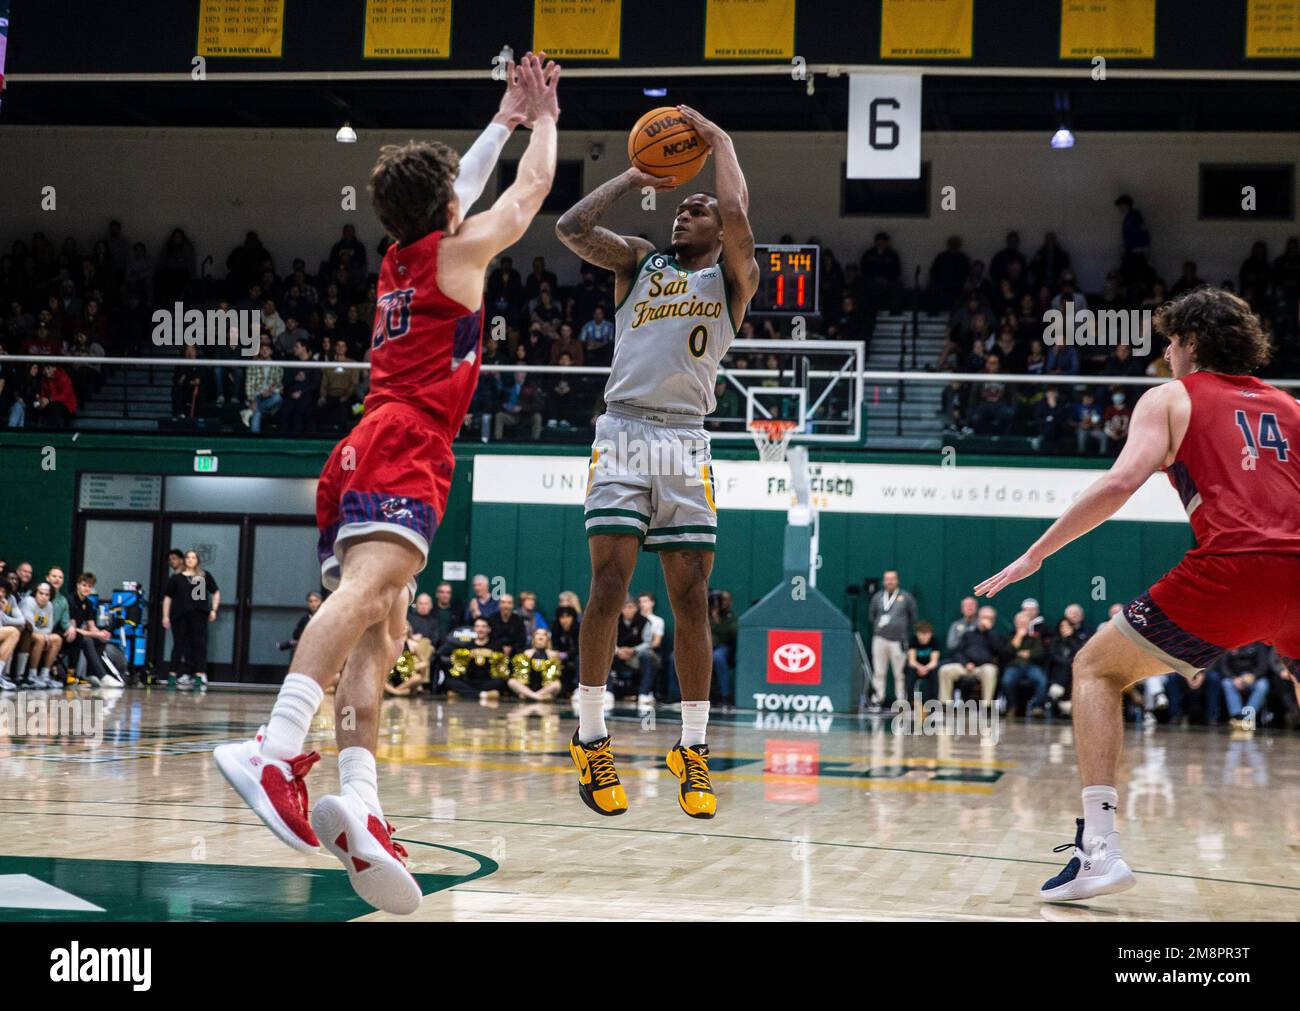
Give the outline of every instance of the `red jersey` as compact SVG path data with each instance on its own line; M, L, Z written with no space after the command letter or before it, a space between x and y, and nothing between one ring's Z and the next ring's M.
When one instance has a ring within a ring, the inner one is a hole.
M1283 391L1253 377L1197 371L1181 379L1192 403L1189 424L1173 463L1165 470L1186 508L1197 543L1189 556L1268 552L1300 555L1300 403Z
M481 362L481 344L484 316L482 304L472 312L442 293L437 284L438 260L443 233L440 229L403 248L392 244L383 258L378 281L376 314L372 330L371 389L364 404L368 413L386 403L395 402L413 406L433 417L450 444L462 424L476 388Z

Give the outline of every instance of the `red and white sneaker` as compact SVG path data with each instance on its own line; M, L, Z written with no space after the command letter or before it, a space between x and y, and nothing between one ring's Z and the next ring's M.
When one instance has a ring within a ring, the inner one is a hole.
M343 863L355 892L366 902L377 909L394 914L409 915L417 910L423 897L419 885L405 866L406 850L391 839L393 827L372 814L358 798L344 794L320 797L311 813L311 824L327 849Z
M252 810L280 840L301 853L317 853L321 844L308 819L308 796L304 780L311 767L321 758L316 751L282 761L261 753L261 744L265 731L264 726L253 740L220 745L214 751L214 759L224 777Z

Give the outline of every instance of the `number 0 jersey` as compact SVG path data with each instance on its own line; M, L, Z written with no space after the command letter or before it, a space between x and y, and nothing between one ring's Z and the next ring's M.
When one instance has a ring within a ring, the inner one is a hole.
M1300 554L1300 418L1300 403L1283 391L1251 376L1196 372L1181 379L1191 399L1191 419L1174 461L1165 471L1187 510L1197 544L1188 556L1268 552Z
M643 258L634 275L629 291L615 311L616 336L610 376L605 391L605 402L677 414L705 416L717 407L714 390L719 362L736 337L721 263L689 272L667 254L654 251Z

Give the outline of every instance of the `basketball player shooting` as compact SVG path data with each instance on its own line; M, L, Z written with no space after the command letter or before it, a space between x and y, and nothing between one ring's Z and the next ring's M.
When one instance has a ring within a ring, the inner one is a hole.
M1115 824L1117 768L1123 740L1122 692L1133 683L1173 670L1193 681L1225 651L1258 641L1275 646L1293 680L1300 676L1300 469L1292 442L1300 432L1300 406L1294 398L1248 374L1268 362L1269 341L1246 302L1226 291L1202 286L1163 306L1156 315L1156 327L1169 341L1165 354L1175 380L1146 392L1137 403L1125 445L1110 471L1095 483L1015 562L974 589L987 597L1036 572L1046 558L1109 518L1159 469L1167 474L1187 511L1197 544L1172 571L1128 604L1084 646L1073 663L1073 719L1085 817L1077 820L1072 857L1064 869L1044 884L1039 894L1045 900L1078 900L1123 891L1136 883L1123 857Z
M385 676L401 653L405 616L445 506L454 464L451 444L472 399L480 369L485 274L493 258L522 238L552 186L556 166L559 65L528 53L517 67L508 64L508 86L499 114L463 162L444 143L424 142L384 147L368 181L372 207L392 242L381 264L371 352L371 385L362 422L336 446L321 475L316 496L323 584L333 591L306 627L268 722L253 740L219 746L214 757L225 778L279 839L300 852L314 853L322 844L344 864L356 893L377 909L405 915L417 909L422 896L379 805L375 756L379 705ZM342 669L334 702L341 790L321 798L309 813L305 777L320 755L303 753L305 739L327 685ZM522 123L533 131L515 180L488 211L466 218L467 210L480 193L511 128Z
M597 421L585 508L592 576L588 606L580 630L579 726L570 744L583 803L601 815L621 815L629 805L615 768L603 703L615 648L617 623L640 549L658 552L675 620L676 661L682 696L682 736L666 758L679 783L678 804L691 817L712 818L716 812L706 741L712 662L707 593L716 539L716 517L706 416L715 409L714 387L719 362L731 344L759 280L745 182L729 135L691 108L676 109L715 158L717 194L696 191L678 204L668 249L660 253L649 241L617 234L598 223L618 198L651 187L660 192L674 188L675 179L652 175L634 167L599 187L559 218L556 233L573 252L615 273L616 335L610 376L605 390L606 411ZM680 461L666 473L647 461Z

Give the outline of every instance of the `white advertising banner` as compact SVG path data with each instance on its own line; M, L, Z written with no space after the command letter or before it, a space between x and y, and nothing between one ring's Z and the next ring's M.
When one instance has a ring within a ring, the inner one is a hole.
M921 125L922 79L920 75L880 74L852 74L850 78L850 90L846 170L848 179L918 179L921 175Z
M1054 519L1105 471L1061 468L1032 468L815 463L809 465L812 503L824 512ZM589 460L583 456L475 456L472 501L487 503L581 505L585 497ZM714 462L717 507L721 510L786 510L792 502L789 467L783 463L723 460ZM1176 492L1163 474L1156 474L1116 513L1116 520L1186 522L1186 516Z

